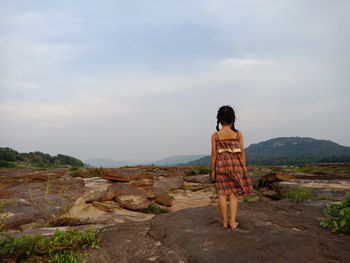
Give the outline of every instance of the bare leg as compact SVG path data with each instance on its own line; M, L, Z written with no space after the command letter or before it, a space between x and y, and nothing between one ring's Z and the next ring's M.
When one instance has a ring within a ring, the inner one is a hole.
M238 224L236 221L238 205L238 201L233 192L229 195L230 205L230 216L231 214L230 222L230 226L232 229L236 229Z
M226 227L228 226L227 204L227 196L225 195L219 195L219 209L220 207L221 214L223 218L223 226Z

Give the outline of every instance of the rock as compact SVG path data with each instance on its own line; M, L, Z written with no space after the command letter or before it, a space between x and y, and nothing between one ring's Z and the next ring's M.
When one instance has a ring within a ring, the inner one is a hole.
M154 199L156 196L154 189L154 187L152 186L150 187L139 187L138 189L142 191L147 197L147 198L152 199Z
M101 178L113 181L122 182L128 182L134 179L136 179L140 172L136 167L136 169L132 168L124 168L126 169L120 168L112 168L106 170Z
M154 186L163 189L164 191L168 191L180 188L183 184L184 181L182 176L173 176L175 177L170 177L160 178L160 180L156 180L154 183Z
M112 200L115 196L115 193L113 192L108 191L105 191L101 192L97 192L93 194L90 198L85 201L87 203L100 202Z
M114 200L99 202L102 206L94 206L93 203L86 203L86 200L90 198L92 193L88 193L77 199L71 207L64 216L78 218L101 224L111 224L128 222L141 221L147 220L153 217L153 214L147 214L121 208ZM114 212L107 212L110 208L114 209Z
M4 208L9 213L4 219L3 223L6 230L15 229L19 229L23 225L31 224L37 222L41 219L47 219L47 214L43 213L43 211L38 207L24 199L14 199L12 203Z
M134 210L145 209L149 206L150 202L146 196L142 195L120 195L114 198L114 200L122 207L128 209Z
M155 199L154 197L155 202L161 205L168 206L172 206L172 204L173 198L166 192L162 189L157 187L154 187L153 190L155 194Z
M108 187L107 192L111 192L115 194L114 200L118 203L121 207L133 210L142 209L143 209L147 208L150 203L146 195L142 191L135 187L129 184L121 183L114 183L114 184Z
M154 176L148 173L142 173L135 176L137 177L129 181L130 184L136 187L146 187L153 186L154 182Z
M113 183L112 185L108 186L107 190L103 192L98 193L86 200L86 203L91 203L95 201L100 202L110 200L114 200L123 208L134 210L142 209L147 208L150 203L147 196L145 192L130 184L124 183Z
M275 200L280 199L280 196L274 191L270 189L263 189L261 192L262 196L263 194L264 196Z
M316 195L322 195L326 196L331 200L335 201L339 201L343 199L345 192L350 191L350 180L342 180L338 179L330 180L318 180L296 179L292 179L284 182L276 182L272 183L272 188L279 196L281 198L285 197L289 189L306 188L313 190Z
M115 210L115 208L107 205L101 202L95 201L91 203L93 204L92 205L96 208L109 213L112 212L116 211ZM117 206L119 207L118 203Z
M210 183L210 176L208 175L196 175L192 176L186 176L184 177L184 181L198 183Z
M87 192L106 191L108 187L114 183L109 180L108 180L98 177L93 177L91 178L83 178Z
M6 170L2 170L0 174L0 189L3 189L11 187L17 185L21 184L25 184L39 182L44 182L52 179L56 179L61 177L65 174L65 170L61 169L50 170L40 171L35 171L26 169L24 170L19 169L19 171Z
M83 180L74 178L68 180L60 178L58 179L53 179L48 181L24 184L15 185L15 186L0 190L0 199L25 199L36 207L43 214L42 217L46 217L50 215L57 215L64 212L77 198L83 194L85 189Z
M88 256L83 262L87 263L106 262L220 262L260 262L264 263L295 262L347 262L350 257L350 235L335 234L319 226L323 207L313 206L281 200L270 202L249 202L239 203L238 216L239 228L235 231L223 228L218 207L214 206L183 209L174 213L158 215L147 221L121 224L117 225L118 230L110 232L100 232L97 237L101 239L101 249L91 251Z

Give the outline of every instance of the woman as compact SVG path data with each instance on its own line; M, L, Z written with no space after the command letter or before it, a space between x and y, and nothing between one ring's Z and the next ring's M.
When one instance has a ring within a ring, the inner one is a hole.
M212 180L215 181L216 188L219 196L219 206L223 219L223 225L225 228L229 225L231 229L236 229L238 226L238 222L236 221L238 204L236 196L249 196L254 192L250 177L247 172L243 142L243 134L235 128L235 111L229 106L222 106L217 113L217 120L216 131L212 136L211 140L212 144L211 166L212 168ZM227 200L229 197L230 219L228 217ZM219 130L219 124L223 127Z

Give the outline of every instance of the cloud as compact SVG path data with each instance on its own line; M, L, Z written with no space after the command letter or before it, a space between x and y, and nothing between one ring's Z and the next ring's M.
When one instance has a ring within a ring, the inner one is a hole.
M1 133L0 144L22 151L41 150L54 154L65 153L84 159L103 156L121 160L156 160L168 155L210 152L209 138L216 125L216 112L221 105L228 104L234 106L238 116L237 125L245 134L246 145L279 136L308 136L333 140L350 146L347 134L350 128L346 119L349 108L347 100L349 96L349 33L346 26L350 22L346 12L348 3L343 1L330 5L325 1L312 2L298 1L219 1L142 2L106 1L98 5L93 2L66 2L52 3L29 1L25 4L4 5L0 20L0 121L4 124Z

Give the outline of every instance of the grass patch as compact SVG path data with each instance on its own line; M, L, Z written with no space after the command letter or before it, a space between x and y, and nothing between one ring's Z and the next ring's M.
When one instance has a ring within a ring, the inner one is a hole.
M0 254L1 262L70 262L75 263L81 261L76 251L82 249L99 248L99 241L96 236L96 233L89 229L81 232L70 229L63 231L56 230L52 236L43 236L39 234L33 235L24 235L18 238L7 238L0 241Z
M244 202L248 202L252 200L254 198L250 196L243 196L242 201Z
M313 169L312 167L308 166L300 166L296 168L296 172L304 173L308 173L312 171Z
M293 189L288 189L286 196L286 197L291 199L295 202L298 203L303 201L307 199L312 199L313 195L314 197L314 193L311 189L305 188L291 188Z
M76 226L90 224L90 223L88 219L83 219L71 217L53 217L55 218L51 218L48 222L48 226L52 227L69 226Z
M350 192L346 192L346 193L342 202L338 204L332 204L330 205L323 211L324 219L320 224L322 227L330 229L331 232L342 232L348 234L350 234Z
M151 214L160 214L169 213L170 211L169 209L163 208L156 204L157 203L151 202L153 203L150 203L148 207L145 209L141 209L140 212Z

